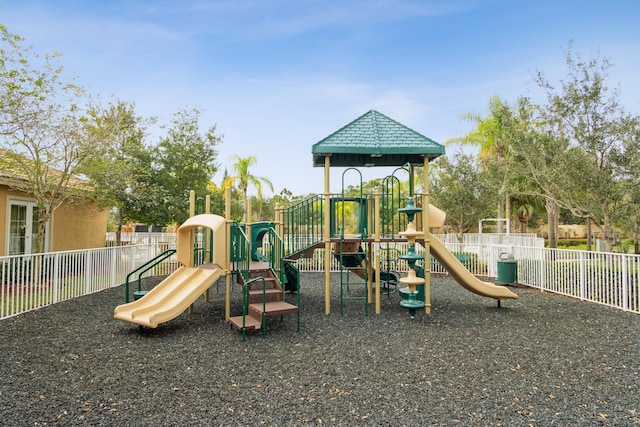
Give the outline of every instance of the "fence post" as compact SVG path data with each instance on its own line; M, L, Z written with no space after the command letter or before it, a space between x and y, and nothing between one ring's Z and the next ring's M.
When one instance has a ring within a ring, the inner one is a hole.
M84 267L85 285L85 294L89 294L90 292L90 280L91 274L88 273L91 272L91 251L87 251L84 253L85 257Z
M580 278L580 288L578 297L581 301L585 299L586 291L586 252L579 252Z
M622 276L621 280L622 292L622 307L625 311L629 309L628 292L629 284L628 267L628 263L629 257L621 256L622 272L621 270Z
M53 274L53 293L52 297L53 297L52 303L56 303L59 302L59 292L60 278L62 275L60 271L60 264L59 260L60 254L56 253L54 257Z
M117 259L119 256L119 252L117 247L113 246L108 250L110 250L111 260L111 282L110 287L115 287L117 283Z

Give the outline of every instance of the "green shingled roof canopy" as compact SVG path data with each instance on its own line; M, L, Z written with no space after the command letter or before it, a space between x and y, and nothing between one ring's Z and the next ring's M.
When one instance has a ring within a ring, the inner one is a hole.
M325 155L331 154L330 164L337 167L380 166L401 166L408 163L423 165L425 155L430 161L445 153L444 146L380 113L375 110L371 110L312 146L313 167L323 167Z

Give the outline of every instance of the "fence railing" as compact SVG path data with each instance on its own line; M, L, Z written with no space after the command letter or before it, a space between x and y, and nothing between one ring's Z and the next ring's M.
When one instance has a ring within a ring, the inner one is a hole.
M147 232L123 232L121 235L121 245L138 244L165 244L175 248L177 237L177 233ZM116 232L108 232L106 235L106 246L116 246Z
M126 275L140 265L167 249L165 244L144 244L75 251L4 257L0 258L0 319L8 317L80 296L100 291L123 284L126 280ZM147 276L169 274L174 271L178 261L172 256L145 274Z
M543 290L605 305L640 314L640 255L550 249L542 247L532 239L533 246L516 245L513 240L496 239L494 235L484 234L488 239L484 242L478 236L460 243L438 236L453 254L465 254L465 265L472 274L490 279L497 277L497 264L503 252L513 253L518 265L518 283ZM6 257L0 258L0 319L80 296L100 291L123 284L129 272L160 253L175 246L165 238L152 243L87 250ZM407 273L408 267L405 261L384 259L407 252L406 242L392 242L373 245L373 249L380 257L381 265L391 265L401 273ZM324 272L324 249L316 249L312 257L298 259L296 266L302 272ZM145 274L149 276L171 274L177 267L177 260L173 256ZM431 269L433 273L447 274L441 265L432 259ZM339 263L331 253L331 271L340 271ZM422 249L419 244L416 249L419 254Z

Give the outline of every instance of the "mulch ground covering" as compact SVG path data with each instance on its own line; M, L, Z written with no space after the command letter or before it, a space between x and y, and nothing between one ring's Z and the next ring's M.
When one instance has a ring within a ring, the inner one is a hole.
M479 426L549 426L640 425L640 316L606 307L520 287L513 288L521 299L503 302L500 309L493 300L470 294L448 277L432 277L432 315L421 312L412 321L396 295L382 297L382 314L365 316L363 302L349 300L340 316L338 275L332 276L332 313L324 315L323 274L307 273L302 276L302 311L300 332L296 332L295 314L270 321L266 340L257 332L250 333L246 342L223 321L223 285L216 294L214 285L209 304L200 297L192 314L186 313L160 327L139 333L137 326L113 319L113 308L124 301L122 286L0 321L0 425L15 426L65 425L118 426L266 425ZM239 293L235 287L233 314L239 313Z

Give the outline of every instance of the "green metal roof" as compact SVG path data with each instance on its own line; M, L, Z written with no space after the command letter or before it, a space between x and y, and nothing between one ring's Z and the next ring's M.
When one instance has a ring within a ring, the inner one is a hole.
M401 166L408 163L415 164L423 164L425 155L430 161L445 153L445 147L425 136L374 110L371 110L312 146L313 166L317 167L324 166L324 158L327 153L331 155L330 164L337 167L366 166Z

